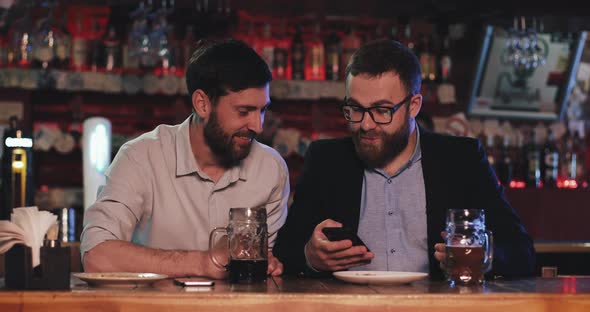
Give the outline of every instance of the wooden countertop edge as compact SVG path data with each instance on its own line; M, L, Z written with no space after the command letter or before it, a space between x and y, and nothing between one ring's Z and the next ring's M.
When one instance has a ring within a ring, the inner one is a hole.
M450 312L461 310L470 310L477 306L478 312L495 312L500 311L513 312L570 311L587 311L590 307L590 294L545 294L541 293L485 294L375 294L367 295L321 294L313 293L279 294L234 293L230 294L198 293L118 292L75 291L71 292L33 292L9 291L0 293L0 311L58 311L63 312L99 309L103 311L111 311L154 312L163 310L179 312L209 311L214 312L243 312L247 311L266 312L276 311L287 312L316 311L323 312L328 311L351 312L356 311L371 312L394 311L407 311Z
M534 246L537 253L590 253L590 242L585 242L569 243L565 242L549 243L544 243L534 243Z
M331 294L309 293L232 293L180 292L176 293L155 291L138 292L132 291L124 292L115 290L107 291L86 290L82 291L17 291L0 291L0 302L20 301L20 299L37 298L42 299L46 298L74 300L81 299L91 299L103 300L107 298L118 299L123 298L138 299L149 298L155 300L166 300L175 298L190 299L196 299L207 298L207 301L234 299L264 301L277 301L305 299L307 301L322 301L327 300L334 302L358 301L360 299L370 297L370 302L377 302L384 300L389 303L392 298L408 301L429 299L455 302L457 296L461 296L462 300L466 299L475 300L524 299L562 299L566 298L590 300L590 293L490 293L478 293L474 294L464 293L418 294Z

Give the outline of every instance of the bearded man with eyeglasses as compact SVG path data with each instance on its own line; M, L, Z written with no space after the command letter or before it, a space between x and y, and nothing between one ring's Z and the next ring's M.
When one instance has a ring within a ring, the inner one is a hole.
M422 106L420 63L411 50L396 41L381 40L368 43L355 52L346 69L346 95L340 109L350 128L351 137L316 141L308 148L303 169L295 190L294 200L284 227L280 231L273 251L284 265L286 273L312 275L320 275L342 270L426 272L433 279L443 279L445 213L449 209L481 209L485 210L487 228L494 232L494 264L490 275L511 277L532 275L534 268L534 250L532 242L514 210L507 201L480 143L474 139L435 134L417 126L415 119ZM366 245L353 246L351 239L330 242L322 230L327 227L346 227L356 233Z

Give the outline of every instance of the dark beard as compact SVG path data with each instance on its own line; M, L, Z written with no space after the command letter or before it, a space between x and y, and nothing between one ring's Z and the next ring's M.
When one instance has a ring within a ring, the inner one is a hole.
M225 132L224 131L219 123L216 111L211 112L210 119L204 128L204 135L205 141L221 165L226 168L230 168L239 165L240 161L247 157L251 148L251 142L245 146L236 145L232 140L233 136L247 136L254 139L255 135L254 131L245 131L237 132L232 135Z
M379 133L374 130L367 132L364 131L360 128L352 133L352 137L356 151L360 159L370 168L383 168L392 160L399 155L407 146L409 142L410 127L409 126L409 110L408 108L402 127L396 133L390 134ZM363 144L361 141L361 136L381 136L382 145L378 146Z

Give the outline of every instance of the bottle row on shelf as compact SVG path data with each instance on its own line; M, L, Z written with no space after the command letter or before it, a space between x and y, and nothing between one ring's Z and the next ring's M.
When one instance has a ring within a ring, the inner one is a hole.
M0 68L0 87L7 88L19 88L31 90L50 89L76 92L80 91L90 91L95 92L133 94L142 93L149 94L184 95L188 93L184 76L171 75L140 74L128 73L124 74L108 72L48 70L39 69ZM344 83L340 81L331 82L327 81L308 81L274 80L270 85L270 96L276 99L297 99L310 100L324 98L336 98L340 99L344 97Z
M364 43L374 40L385 39L397 40L409 47L418 56L422 70L422 78L426 81L446 82L449 78L451 67L450 45L452 37L457 38L461 36L461 31L454 31L455 36L450 35L449 29L457 29L457 27L441 27L437 30L436 25L418 21L411 22L407 20L402 21L358 20L316 20L307 20L299 18L290 19L273 19L266 17L254 17L241 12L237 28L233 36L241 39L255 48L273 70L273 75L279 79L310 80L344 80L346 67L352 54Z
M590 162L590 149L585 140L585 135L583 131L567 129L563 131L538 126L530 129L516 129L513 136L505 134L487 135L482 132L479 136L481 143L485 145L488 160L494 169L500 183L507 187L516 188L530 187L535 188L588 188L590 174L588 166Z
M405 20L389 21L373 19L331 20L326 17L317 18L299 17L281 19L265 16L252 16L244 12L237 12L237 21L227 20L228 29L226 34L207 33L199 23L194 21L186 23L174 19L178 10L173 5L160 8L147 7L142 1L139 7L130 14L129 18L122 19L109 6L91 6L71 5L49 10L43 15L24 18L15 22L6 33L0 33L0 66L14 66L24 68L48 68L64 70L117 72L124 71L139 71L157 74L164 73L183 74L199 39L223 36L231 36L247 42L265 59L272 71L275 79L292 80L344 80L346 65L350 57L364 42L377 39L395 39L412 48L420 60L424 80L443 82L449 78L452 63L449 51L452 35L450 30L458 27L437 27L432 23Z
M90 91L110 93L117 93L136 94L140 92L148 94L163 94L168 95L183 94L187 94L184 77L179 77L175 75L133 74L124 74L109 72L85 71L71 71L36 69L0 68L0 87L11 88L19 88L32 90L41 89L50 89L69 91Z

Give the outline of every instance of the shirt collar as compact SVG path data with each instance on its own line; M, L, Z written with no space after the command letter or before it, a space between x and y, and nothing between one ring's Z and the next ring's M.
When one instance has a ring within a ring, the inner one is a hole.
M390 177L395 177L399 175L404 171L410 167L412 165L420 160L421 160L421 156L420 135L420 131L418 126L415 127L416 131L416 144L413 151L412 155L406 164L405 164L395 173ZM373 170L387 178L390 178L382 168L378 168L374 169Z
M192 114L183 122L182 122L177 130L175 141L176 155L176 175L181 176L191 174L198 171L197 163L192 152L189 133L190 129L190 125L192 118Z
M181 123L177 131L175 143L176 153L176 176L182 176L197 173L201 178L208 179L208 176L200 169L192 151L190 139L190 125L193 115L191 114L185 121ZM228 183L236 182L239 179L245 181L247 176L247 164L251 162L249 160L250 156L249 154L239 165L232 168L227 171L222 178L223 180L227 174L229 178ZM251 149L255 149L253 145ZM256 141L251 144L256 144Z

